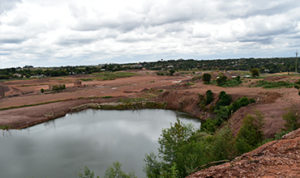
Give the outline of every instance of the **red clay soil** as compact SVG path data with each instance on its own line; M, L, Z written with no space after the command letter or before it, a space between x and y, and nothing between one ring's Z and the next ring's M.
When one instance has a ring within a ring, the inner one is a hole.
M297 130L286 135L280 140L276 140L265 144L255 150L236 158L232 161L218 166L213 166L195 173L187 177L190 178L196 178L201 177L210 178L233 177L286 177L295 178L300 176L300 129Z
M233 96L234 99L244 96L255 98L257 102L239 110L230 118L229 123L234 133L237 133L242 123L242 119L248 114L254 114L258 111L264 115L264 133L266 137L271 137L283 128L284 122L281 116L288 111L286 110L292 107L300 109L300 98L296 89L292 88L272 89L241 87L225 88L212 85L205 85L200 81L194 81L195 85L185 85L193 76L156 76L150 71L140 71L137 76L105 81L92 81L82 82L84 87L72 87L73 83L80 78L85 78L89 76L64 77L28 80L22 80L5 82L4 85L18 90L20 95L12 97L10 96L0 99L0 109L28 105L32 105L52 102L56 103L0 111L0 125L7 126L14 128L20 128L44 121L50 118L44 116L51 112L58 116L66 114L72 107L91 102L98 103L104 101L97 99L92 101L87 98L100 98L104 96L112 96L113 98L124 97L139 97L148 92L151 87L157 90L155 91L164 90L157 99L162 102L167 102L167 109L181 110L203 119L205 119L210 116L209 112L201 110L198 105L199 101L198 93L203 94L208 90L212 90L216 97L219 92L224 91ZM67 88L64 92L49 94L41 94L39 90L42 86L48 86L48 84L56 84L63 83L67 84ZM12 91L11 95L17 94Z

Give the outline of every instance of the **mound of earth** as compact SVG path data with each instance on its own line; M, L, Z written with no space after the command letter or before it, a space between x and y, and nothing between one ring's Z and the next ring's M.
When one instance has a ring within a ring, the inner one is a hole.
M297 130L286 135L280 140L276 140L265 144L255 150L236 158L232 161L221 165L211 167L200 171L188 176L189 178L200 177L300 177L300 129Z

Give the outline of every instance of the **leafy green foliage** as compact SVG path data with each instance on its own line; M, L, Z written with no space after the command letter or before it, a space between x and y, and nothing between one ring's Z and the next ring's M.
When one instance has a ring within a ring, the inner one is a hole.
M131 77L136 75L135 73L127 72L100 72L102 73L97 73L95 74L97 79L102 80L113 80L119 78Z
M204 96L200 94L198 95L199 97L199 107L204 110L206 109L205 106L209 105L214 99L214 95L212 91L211 90L207 90L206 94L204 95L206 96Z
M220 99L220 97L224 99L225 97L225 101L221 101L222 106L219 103L218 107L215 108L214 112L216 115L216 117L211 119L211 118L206 120L201 126L201 130L210 133L214 133L218 127L222 125L223 122L229 119L232 114L232 113L236 112L239 108L243 107L255 102L255 100L253 99L248 99L247 97L243 97L238 99L232 103L229 102L230 97L226 96L228 94L221 92L219 96L219 101Z
M79 178L94 178L95 176L94 172L87 167L84 167L84 169L83 173L79 173L78 177L79 175ZM99 178L99 176L96 177Z
M206 103L205 104L207 105L211 103L214 99L214 95L212 91L211 90L207 90L206 93Z
M218 77L216 81L218 86L222 86L226 84L227 80L227 77L225 75L222 75L218 76Z
M221 91L219 95L218 101L217 101L216 105L216 109L218 109L222 106L226 106L230 104L232 101L232 97L229 95L225 93L227 92Z
M161 146L165 147L165 151L158 153L162 161L158 161L157 157L152 153L146 156L145 160L146 164L145 171L148 177L184 177L194 171L200 166L207 164L213 161L233 158L236 154L234 140L235 142L234 136L233 136L229 127L225 127L221 129L214 135L207 134L207 133L194 130L191 130L190 127L179 122L177 122L177 126L173 125L168 129L166 129L164 134L162 134L160 140L171 140L173 141L161 142L160 143ZM165 159L167 155L171 155L172 159ZM171 133L176 133L174 137L172 137Z
M211 80L211 75L207 73L204 73L202 77L202 79L205 84L209 84Z
M257 68L254 68L250 69L250 70L252 77L259 77L259 69Z
M105 178L136 178L136 176L132 173L128 173L128 174L123 171L122 172L121 165L119 162L115 162L112 167L108 168L105 173Z
M263 80L261 80L257 82L255 86L257 87L270 88L290 88L294 87L294 83L287 82L285 81L271 82Z
M58 85L53 85L52 88L53 91L58 91L56 92L61 91L65 89L66 89L66 88L65 84L62 84Z
M179 150L176 149L181 145L184 144L187 140L193 133L193 129L190 125L188 126L184 125L179 121L181 120L177 120L177 121L173 126L172 124L170 129L163 129L162 132L162 136L163 137L159 138L158 142L160 145L159 151L160 155L162 155L163 160L170 164L176 159L175 153Z
M170 69L169 71L169 75L172 76L174 75L175 71L174 69Z
M288 111L288 112L283 115L283 118L285 121L286 122L284 126L285 126L284 131L292 131L298 129L300 127L299 120L300 122L300 117L297 112L296 110L292 109Z
M240 129L236 139L236 147L239 153L241 154L252 150L258 146L263 140L263 134L262 130L263 122L262 115L258 114L255 115L257 116L248 115L243 119L243 123L241 128Z
M219 123L218 124L218 119L215 119L209 118L207 119L203 122L201 124L201 131L209 133L213 133L217 130Z

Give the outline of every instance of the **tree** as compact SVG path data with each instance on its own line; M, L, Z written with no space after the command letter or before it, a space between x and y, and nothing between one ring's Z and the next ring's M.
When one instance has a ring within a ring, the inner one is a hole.
M83 173L79 173L79 178L95 178L95 176L94 172L87 167L84 167L84 169ZM99 178L99 176L96 177Z
M291 131L295 130L300 127L300 126L299 122L300 118L297 112L293 109L292 109L287 112L287 113L283 115L283 118L285 121L286 122L284 126L285 126L285 131Z
M172 76L174 75L175 71L174 69L170 69L169 71L169 75Z
M209 84L211 79L211 75L207 73L205 73L204 75L203 73L202 80L203 80L205 84Z
M210 104L214 99L214 95L212 91L211 90L207 90L206 95L206 105Z
M126 174L126 173L122 171L121 166L122 165L118 162L114 162L112 167L108 168L105 173L105 178L136 178L136 176L132 173Z
M257 68L253 68L250 70L252 77L259 77L260 73L259 75L259 69Z
M256 114L256 116L248 115L243 119L243 123L241 128L237 136L236 141L236 147L240 154L242 154L246 152L248 152L256 148L263 140L263 134L262 130L263 122L263 118L261 114Z
M220 75L216 81L218 86L222 86L226 84L227 78L226 76L222 74L223 75Z

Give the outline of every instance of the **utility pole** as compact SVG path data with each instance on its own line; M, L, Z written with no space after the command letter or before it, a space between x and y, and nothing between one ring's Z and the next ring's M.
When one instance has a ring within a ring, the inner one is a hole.
M298 72L298 57L297 59L298 55L298 51L296 51L296 58L295 69L296 75Z

